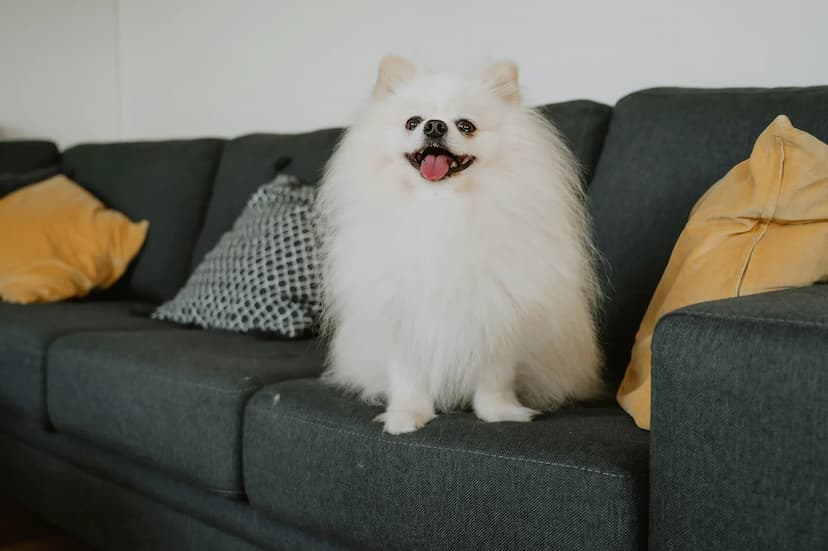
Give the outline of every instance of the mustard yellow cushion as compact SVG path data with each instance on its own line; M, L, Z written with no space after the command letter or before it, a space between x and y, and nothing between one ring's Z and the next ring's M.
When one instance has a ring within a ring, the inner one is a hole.
M121 213L105 208L102 203L81 187L64 176L58 175L38 183L27 186L0 199L0 300L19 303L52 302L85 295L95 288L107 288L119 279L144 242L148 228L148 222L133 223Z
M794 128L787 117L780 114L758 138L749 159L737 165L696 203L674 249L637 334L630 363L617 395L618 402L632 416L639 427L649 430L651 394L651 341L656 323L666 313L694 303L812 284L828 275L828 146L809 134Z

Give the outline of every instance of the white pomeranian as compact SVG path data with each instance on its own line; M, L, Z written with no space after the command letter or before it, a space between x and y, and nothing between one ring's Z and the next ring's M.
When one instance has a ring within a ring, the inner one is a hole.
M463 76L435 74L397 56L382 59L370 107L344 137L328 166L318 199L324 247L325 329L331 342L325 379L387 408L377 419L392 435L417 430L441 412L470 405L483 421L528 421L541 410L552 410L568 400L591 398L600 392L602 355L597 344L594 314L598 295L579 174L573 157L552 125L521 102L516 65L509 62L496 62L477 74Z

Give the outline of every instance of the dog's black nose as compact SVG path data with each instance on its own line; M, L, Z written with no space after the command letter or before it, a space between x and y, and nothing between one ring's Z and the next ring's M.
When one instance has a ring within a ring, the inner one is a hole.
M445 122L441 120L433 119L427 121L424 126L423 129L425 135L430 138L440 138L446 134L448 128Z

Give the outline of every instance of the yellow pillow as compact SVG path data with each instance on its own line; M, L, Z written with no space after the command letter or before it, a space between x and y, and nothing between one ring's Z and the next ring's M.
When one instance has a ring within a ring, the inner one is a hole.
M0 198L0 300L19 303L52 302L85 295L95 288L107 288L119 279L144 242L149 222L133 223L121 213L105 208L102 203L81 187L64 176L59 175L28 186Z
M648 308L636 337L630 363L617 395L618 402L635 420L639 427L649 430L651 397L650 381L652 336L657 321L667 313L690 304L812 284L828 275L828 146L809 134L794 128L786 116L780 114L759 137L749 159L739 164L705 193L692 210L688 221L674 248L670 260Z

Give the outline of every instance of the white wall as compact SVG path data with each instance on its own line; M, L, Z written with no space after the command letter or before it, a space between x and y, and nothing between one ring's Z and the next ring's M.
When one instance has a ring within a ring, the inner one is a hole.
M0 139L45 137L66 144L78 141L109 140L119 137L118 38L116 0L0 0Z
M504 56L519 61L526 97L534 103L586 97L611 103L630 91L655 85L715 86L762 86L828 84L828 4L827 0L687 0L682 2L639 0L526 1L438 0L397 1L385 0L109 0L0 0L0 28L19 29L24 26L45 27L33 36L23 36L24 43L38 47L17 57L0 54L4 76L10 63L18 103L11 125L5 122L9 94L0 87L0 124L9 136L40 133L70 142L101 138L124 139L204 135L230 136L252 131L296 131L349 123L369 93L377 61L384 53L395 52L444 68L462 69ZM74 88L63 94L59 110L74 112L47 124L40 105L55 110L56 99L33 89L44 84L44 52L53 51L61 60L62 80L71 74L87 83L95 80L94 97ZM54 32L57 22L84 19L93 11L95 24L87 23L70 34L85 37L88 48L68 54L63 37L41 43L37 37ZM113 78L108 60L114 43L117 47L118 78ZM0 51L10 42L1 32ZM45 18L45 5L54 7Z

